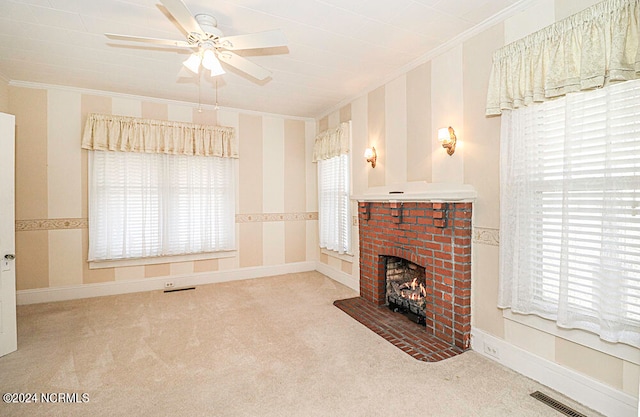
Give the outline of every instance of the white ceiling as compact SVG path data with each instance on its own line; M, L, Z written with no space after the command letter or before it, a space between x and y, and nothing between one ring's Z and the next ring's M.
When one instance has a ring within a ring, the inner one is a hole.
M495 15L518 8L520 0L184 0L191 12L212 14L218 19L218 27L227 36L281 28L288 40L288 47L238 52L273 72L273 77L261 83L227 67L227 74L218 77L218 101L220 106L302 117L317 117L344 100L353 98L461 34L465 33ZM9 80L68 86L206 104L215 104L215 84L207 74L202 77L200 92L197 79L182 70L182 63L192 51L112 41L103 36L104 32L169 39L184 40L185 36L157 0L0 0L0 74Z

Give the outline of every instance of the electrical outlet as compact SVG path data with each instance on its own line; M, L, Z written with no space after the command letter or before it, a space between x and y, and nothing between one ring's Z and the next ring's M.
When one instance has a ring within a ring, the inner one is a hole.
M166 281L168 282L165 282L164 287L165 289L169 289L174 288L174 282L170 281Z
M484 342L484 352L488 355L497 359L499 359L499 351L497 347L496 346L486 342Z

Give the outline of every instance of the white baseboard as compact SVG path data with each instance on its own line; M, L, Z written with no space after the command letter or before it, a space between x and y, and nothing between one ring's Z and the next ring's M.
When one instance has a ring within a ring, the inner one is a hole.
M170 276L127 281L116 281L101 283L27 290L20 290L16 292L17 305L23 305L104 296L164 289L165 282L170 281L176 282L176 288L264 277L285 274L312 271L316 269L316 261L310 261L271 266L253 267L230 270L199 273L177 276Z
M638 417L638 399L632 396L555 363L539 357L478 329L473 327L471 345L473 350L521 374L539 382L584 405L607 416L626 417ZM495 355L490 355L486 346L494 348Z
M317 261L315 269L319 272L340 283L350 288L359 293L360 288L359 282L359 278L353 276L345 273L319 261Z

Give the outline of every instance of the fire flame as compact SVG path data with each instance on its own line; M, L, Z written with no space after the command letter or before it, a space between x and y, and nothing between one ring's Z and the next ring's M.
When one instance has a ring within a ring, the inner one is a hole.
M425 286L421 283L418 283L418 279L414 278L412 282L403 284L401 287L400 295L404 298L409 300L416 301L422 300L427 295Z

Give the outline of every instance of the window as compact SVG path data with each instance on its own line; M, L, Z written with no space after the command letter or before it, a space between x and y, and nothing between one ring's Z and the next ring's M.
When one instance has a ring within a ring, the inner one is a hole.
M350 196L349 158L346 153L326 159L318 160L319 225L320 229L320 247L343 253L351 253Z
M89 200L89 261L114 260L200 253L235 249L235 198L234 159L206 156L194 156L133 152L89 151L90 159Z
M602 340L640 346L640 113L637 105L640 101L640 81L629 81L593 91L568 95L560 99L504 113L502 122L501 157L501 191L500 306L525 314L535 314L556 321L559 327L583 329L598 334Z

